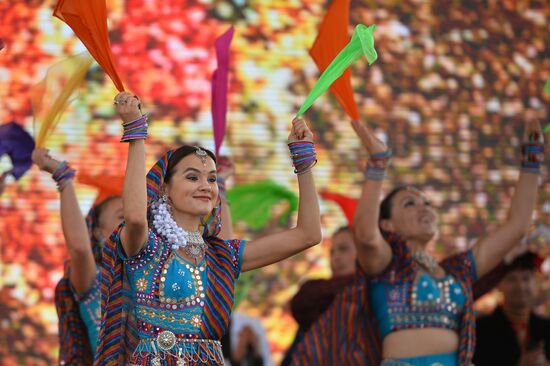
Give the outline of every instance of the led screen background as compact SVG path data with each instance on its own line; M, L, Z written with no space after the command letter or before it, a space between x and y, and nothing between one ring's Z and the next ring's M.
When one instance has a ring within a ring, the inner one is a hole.
M490 231L505 218L518 170L518 152L525 110L532 109L547 124L550 97L541 91L550 72L549 41L550 6L544 1L452 1L392 1L351 1L351 24L377 24L375 43L380 59L370 67L363 59L352 66L352 82L362 119L370 123L380 136L390 141L395 155L385 191L398 184L411 184L423 188L439 209L441 234L436 246L437 253L447 253L466 248L474 239ZM191 142L213 147L210 108L211 75L216 66L213 41L231 25L236 27L231 49L230 90L228 104L228 132L222 153L231 156L237 165L233 184L251 183L268 178L296 192L297 187L285 143L291 119L319 75L308 53L329 2L318 0L243 0L237 1L109 0L109 29L115 60L127 88L141 97L145 109L152 113L147 152L149 166L168 148ZM52 292L61 275L66 254L60 226L58 195L51 177L34 167L20 182L9 181L0 202L1 288L0 297L0 357L2 364L50 365L57 356L57 322ZM48 66L85 49L67 26L52 16L53 1L1 0L0 5L0 35L6 46L0 53L0 122L18 121L34 135L29 89L43 78ZM104 175L106 179L123 173L127 146L119 143L121 129L112 104L116 89L95 63L47 144L54 156L70 161L80 174ZM296 327L288 311L288 302L302 280L329 276L326 242L294 258L244 276L252 285L239 310L262 318L276 362L292 339ZM315 132L319 163L314 170L318 188L358 198L366 156L335 98L327 93L305 115ZM340 210L333 202L321 201L324 238L346 222ZM273 221L258 233L237 222L235 231L244 238L253 238L279 228L277 215L283 210L275 206ZM91 206L97 190L78 183L78 195L84 213ZM538 206L550 198L550 187L545 174ZM538 209L537 223L550 222ZM5 156L0 162L1 171L10 168Z

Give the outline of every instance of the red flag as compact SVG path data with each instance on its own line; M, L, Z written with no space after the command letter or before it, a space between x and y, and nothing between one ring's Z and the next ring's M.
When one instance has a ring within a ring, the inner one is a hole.
M349 40L348 30L349 22L349 0L334 0L324 18L320 26L318 35L312 47L309 52L321 72L325 70L342 49L348 44ZM346 70L341 77L334 82L330 88L335 95L338 101L352 120L359 120L359 114L357 106L354 100L353 91L351 84L350 70Z
M337 193L333 193L325 191L319 193L323 199L330 200L338 204L344 213L347 219L349 227L352 227L353 219L358 203L358 200L353 198L342 195Z
M70 26L73 31L86 47L92 56L110 77L119 91L123 91L124 87L115 67L109 41L107 26L107 12L105 0L59 0L54 10L54 15Z

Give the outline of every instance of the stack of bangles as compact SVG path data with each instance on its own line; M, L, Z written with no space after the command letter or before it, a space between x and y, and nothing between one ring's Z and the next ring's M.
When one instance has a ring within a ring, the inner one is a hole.
M146 139L148 135L147 134L148 125L147 121L149 116L146 114L133 121L124 123L123 126L124 130L123 135L120 142L128 142L134 140L142 139Z
M296 141L288 144L294 168L294 173L300 175L305 173L311 170L315 166L317 162L315 149L313 143L308 141Z
M365 178L371 180L383 180L386 176L386 170L391 160L392 155L392 151L389 149L383 152L370 155L365 173Z
M71 169L66 161L62 161L52 174L52 179L56 182L58 191L62 192L69 180L73 178L75 174L75 170Z
M522 144L521 147L521 153L522 157L521 164L521 171L526 173L537 174L540 172L540 167L544 160L544 148L543 144L539 141L539 137L537 132L535 132L529 136L529 141Z

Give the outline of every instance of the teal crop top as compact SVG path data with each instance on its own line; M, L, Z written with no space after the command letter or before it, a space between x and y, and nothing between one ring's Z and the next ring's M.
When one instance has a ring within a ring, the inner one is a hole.
M383 338L392 332L405 329L432 328L440 328L458 331L462 314L466 300L463 290L458 282L450 275L440 278L435 278L424 272L419 272L414 282L398 282L391 284L381 281L371 281L371 302Z

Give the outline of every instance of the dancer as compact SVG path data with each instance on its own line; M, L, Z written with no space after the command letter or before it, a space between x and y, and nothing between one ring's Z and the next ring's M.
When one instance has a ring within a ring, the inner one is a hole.
M344 226L335 231L330 240L330 265L332 276L330 279L321 279L309 280L302 284L290 303L291 313L298 325L298 329L292 343L284 356L281 366L289 366L296 347L301 341L304 335L315 321L329 308L335 298L344 288L352 283L355 277L357 256L351 230L348 226Z
M526 126L526 138L522 147L521 171L508 218L499 229L478 241L471 250L448 258L438 264L426 251L426 245L437 237L437 214L422 192L412 187L402 187L395 189L377 206L383 180L391 155L386 145L375 136L367 126L359 122L353 122L353 126L370 156L362 193L354 219L354 234L362 276L358 276L357 284L344 290L331 307L312 328L298 347L293 364L331 365L335 362L344 365L430 365L437 364L445 366L470 365L475 344L475 319L473 311L472 282L494 268L527 231L537 196L538 175L543 158L542 136L538 124L531 121ZM355 329L339 325L353 324Z
M60 196L61 219L63 232L70 259L66 264L63 277L56 286L55 299L59 320L59 332L60 348L59 363L66 365L92 365L96 346L100 323L100 297L98 264L101 258L101 249L105 240L122 220L122 199L118 196L108 197L91 208L85 220L82 216L81 211L76 195L73 180L75 174L66 161L62 162L52 158L46 149L40 148L34 151L32 155L33 162L41 169L51 174L57 185Z
M124 122L125 132L121 141L129 141L129 153L123 195L125 221L113 234L105 247L102 271L102 324L96 365L168 365L223 364L220 340L227 328L233 302L234 283L241 272L265 266L284 259L316 244L321 240L319 208L311 169L316 163L311 132L303 120L294 119L289 138L289 145L298 179L300 195L300 203L296 227L246 243L242 240L220 240L212 233L201 231L201 219L207 215L216 216L214 204L218 195L216 183L216 158L210 151L194 146L183 146L174 151L170 151L153 166L145 179L145 147L144 140L147 136L147 117L141 115L138 98L124 91L115 98L116 109Z
M533 252L525 252L517 257L508 265L510 269L508 274L503 278L498 287L502 295L502 304L496 308L492 314L479 318L477 322L477 339L474 360L475 365L480 366L498 365L507 366L533 366L537 365L544 366L550 359L550 319L539 315L534 312L540 285L536 272L540 270L543 259Z

